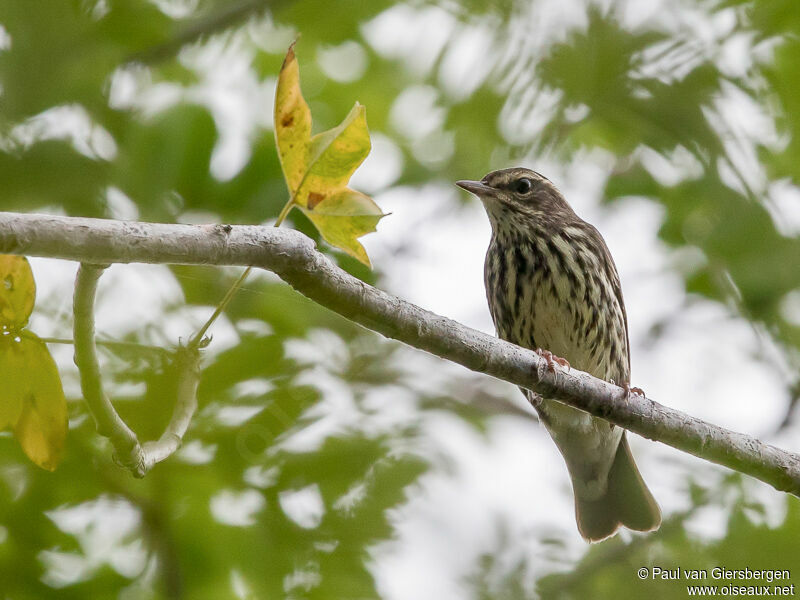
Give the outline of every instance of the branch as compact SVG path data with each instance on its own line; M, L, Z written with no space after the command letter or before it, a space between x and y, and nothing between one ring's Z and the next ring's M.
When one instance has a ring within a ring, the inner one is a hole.
M116 341L110 340L95 340L96 345L107 348L112 352L121 353L138 353L154 355L160 358L165 358L170 355L170 351L162 347L137 343L137 342ZM74 345L75 340L55 337L38 337L41 341L47 344Z
M179 348L175 355L178 371L177 397L171 420L159 440L141 445L135 433L126 424L116 411L103 388L96 348L94 320L94 314L97 283L107 265L81 263L76 278L73 306L74 318L74 360L79 370L82 393L95 420L98 432L109 439L113 447L117 461L137 477L142 477L157 463L167 458L179 449L197 406L196 393L199 381L199 351L195 348Z
M189 24L182 29L173 37L160 44L154 46L138 53L128 58L124 63L131 63L154 64L170 58L179 52L181 48L187 44L195 42L202 38L235 26L249 17L257 15L267 9L269 0L244 0L240 2L225 6L208 16L199 18Z
M576 370L558 367L549 371L545 361L535 353L467 327L396 298L347 274L314 248L313 241L296 231L254 226L209 225L203 226L159 224L9 213L0 213L0 252L104 263L156 263L255 266L273 271L300 292L320 304L368 328L464 366L554 398L651 439L762 480L777 489L800 496L800 456L681 413L643 397L629 395L624 389Z
M98 433L109 439L121 464L136 474L143 475L143 452L136 435L125 423L117 413L103 389L96 349L94 323L94 312L97 283L106 266L93 265L82 263L77 272L73 302L74 322L74 361L79 370L82 393L95 420Z
M178 348L176 356L179 377L178 381L176 402L171 419L163 434L158 441L144 443L145 465L148 470L156 463L163 461L179 449L197 406L197 390L199 382L199 363L200 353L196 346L189 346Z

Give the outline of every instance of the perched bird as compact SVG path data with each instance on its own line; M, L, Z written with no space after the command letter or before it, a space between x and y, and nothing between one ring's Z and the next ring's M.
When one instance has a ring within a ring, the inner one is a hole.
M480 181L457 181L457 185L481 198L491 223L492 235L486 257L484 274L487 298L498 337L541 353L552 366L553 361L580 369L602 379L628 387L630 379L630 368L627 320L618 273L607 246L596 228L579 218L550 180L536 172L522 167L491 172ZM646 531L657 529L661 521L660 510L637 469L623 429L582 411L525 391L566 462L572 482L578 528L585 540L598 541L614 534L621 524L633 530Z

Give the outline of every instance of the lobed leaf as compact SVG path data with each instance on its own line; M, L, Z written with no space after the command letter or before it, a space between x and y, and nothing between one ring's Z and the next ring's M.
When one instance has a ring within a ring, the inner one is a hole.
M374 232L377 224L385 215L370 197L362 193L347 188L324 199L312 208L308 207L301 207L306 216L312 221L327 242L343 250L366 265L371 266L367 253L357 239L367 233Z
M295 197L295 201L300 207L308 206L312 209L326 198L341 192L347 185L352 175L369 154L371 146L364 107L357 102L350 113L339 126L315 136L310 140L309 161L307 171L301 187Z
M26 324L33 309L35 297L35 283L29 262L24 256L10 255L0 255L0 328L7 327L13 329L22 328Z
M350 178L371 151L371 145L364 106L357 103L339 126L311 137L311 114L300 88L299 71L293 44L288 51L278 78L274 111L276 141L281 165L291 197L288 206L297 206L307 215L325 240L332 245L343 250L369 266L370 262L365 250L356 238L375 230L375 225L384 215L371 198L347 187Z

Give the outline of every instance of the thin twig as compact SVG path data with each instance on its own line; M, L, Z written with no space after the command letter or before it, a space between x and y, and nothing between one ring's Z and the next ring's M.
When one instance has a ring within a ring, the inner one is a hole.
M157 463L166 459L179 449L197 406L196 394L199 381L199 350L195 347L180 347L174 354L178 369L177 396L171 419L159 440L145 443L142 447L136 435L121 418L104 392L97 356L94 325L94 314L97 283L106 266L81 263L77 273L74 298L74 328L75 362L79 369L82 393L96 422L98 433L108 438L113 446L116 460L136 477L142 477Z
M160 264L251 265L273 271L307 297L357 323L390 337L477 371L502 379L598 416L638 434L764 481L777 489L800 496L800 456L762 442L752 436L733 432L657 403L574 369L549 366L538 354L464 326L385 293L349 275L315 249L313 241L300 232L269 227L208 225L201 226L131 222L69 217L0 213L0 252L104 263L144 262Z
M196 347L179 347L175 357L178 368L178 375L177 398L171 419L159 440L144 444L145 458L145 464L147 471L155 464L164 460L173 454L180 448L184 436L190 424L197 406L197 390L199 382L199 365L200 353Z
M222 300L209 318L191 338L188 344L189 348L197 349L205 347L210 342L210 338L204 337L208 330L227 307L242 285L252 271L252 266L248 265L246 269L228 290ZM291 210L295 206L294 193L279 214L273 226L279 228Z
M207 331L226 308L234 296L251 272L252 267L248 266L234 283L228 290L220 303L209 318L191 338L187 347L196 349L201 347L204 342L204 337Z
M165 348L133 342L106 340L95 340L96 345L107 348L112 351L119 352L133 351L157 354L163 357L169 356L171 352ZM73 339L53 337L39 337L40 341L48 344L71 345L75 343Z
M76 277L73 306L74 316L74 360L79 370L82 393L95 420L98 432L109 439L114 448L116 457L119 462L138 476L144 475L144 455L136 435L124 422L114 408L104 391L96 351L94 320L94 312L97 283L106 266L82 263L79 268Z

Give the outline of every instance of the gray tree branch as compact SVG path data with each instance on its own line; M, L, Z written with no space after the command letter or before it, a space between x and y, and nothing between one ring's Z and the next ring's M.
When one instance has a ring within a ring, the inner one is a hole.
M538 354L477 331L420 308L362 282L335 266L329 259L315 249L313 241L297 231L267 227L216 225L200 226L159 224L9 213L0 213L0 252L100 263L157 263L253 266L273 271L302 294L345 317L379 333L467 367L523 387L601 417L638 434L762 480L777 489L800 496L800 456L761 442L752 436L733 432L667 407L579 371L556 366L552 371Z

